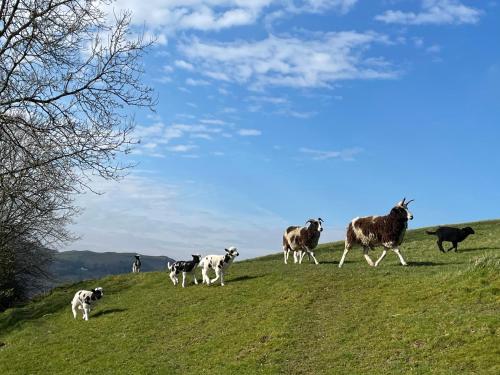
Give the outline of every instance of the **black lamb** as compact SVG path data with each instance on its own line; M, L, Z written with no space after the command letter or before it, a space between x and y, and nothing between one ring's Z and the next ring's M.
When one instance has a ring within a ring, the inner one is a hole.
M431 235L435 235L438 237L437 244L441 252L447 252L453 249L457 252L458 248L458 243L464 241L470 234L475 234L474 230L470 227L460 228L441 226L435 231L426 231L427 234ZM449 249L445 251L442 246L442 242L451 242L453 246Z

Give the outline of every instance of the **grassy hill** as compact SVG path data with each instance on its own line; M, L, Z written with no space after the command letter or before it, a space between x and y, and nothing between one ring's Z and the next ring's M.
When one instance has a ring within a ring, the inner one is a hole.
M458 246L461 252L443 254L438 251L433 236L427 236L422 229L409 232L401 249L410 267L401 267L395 254L388 254L378 269L368 267L360 250L354 249L341 270L337 266L343 247L341 243L323 244L317 257L321 264L284 265L281 254L235 263L226 278L226 286L190 286L184 289L172 285L165 272L120 275L58 288L47 297L21 308L9 310L0 315L0 374L7 374L277 374L500 374L500 276L500 221L470 223L477 233ZM76 289L98 286L104 287L105 297L91 314L89 321L73 320L69 303Z

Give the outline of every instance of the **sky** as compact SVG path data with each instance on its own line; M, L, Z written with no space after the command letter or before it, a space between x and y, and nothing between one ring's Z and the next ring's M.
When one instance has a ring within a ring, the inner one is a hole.
M500 1L435 0L148 0L119 0L111 5L113 11L132 10L134 28L157 40L144 57L144 82L154 87L158 100L155 112L130 109L137 123L134 137L142 141L127 158L138 165L121 182L95 181L101 195L89 193L76 198L84 210L71 228L81 239L68 245L64 250L118 251L189 259L191 253L221 253L227 246L237 246L243 259L281 251L282 232L288 225L304 225L307 219L322 217L326 224L320 242L343 239L347 223L355 217L386 214L403 197L416 200L409 205L414 217L408 228L499 218L500 194Z

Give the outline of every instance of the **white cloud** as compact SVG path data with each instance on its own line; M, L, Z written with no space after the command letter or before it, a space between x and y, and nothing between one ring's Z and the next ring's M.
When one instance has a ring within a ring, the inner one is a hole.
M235 27L255 24L264 14L266 10L271 9L275 11L279 11L283 14L312 13L318 13L333 10L343 14L349 11L358 0L148 0L147 4L142 0L119 0L108 5L106 9L109 13L127 9L132 11L134 24L141 26L145 25L149 34L154 34L162 44L167 43L166 37L178 31L187 30L215 31Z
M257 96L249 96L248 99L249 100L256 102L261 102L273 104L277 105L284 104L289 104L289 100L285 98L281 97L276 97L261 95Z
M230 78L235 83L247 85L255 89L271 86L302 87L331 87L334 82L342 80L359 79L385 79L397 77L398 73L385 59L377 56L365 57L365 51L376 43L390 43L386 36L372 32L363 33L351 32L340 32L336 33L314 33L314 39L270 36L263 40L255 42L240 41L234 42L204 42L194 37L180 44L179 49L192 64L201 72L216 72Z
M339 151L324 151L313 149L303 147L299 149L300 152L305 154L310 155L313 160L323 160L339 158L345 161L353 161L355 156L363 151L362 149L357 147L343 150Z
M392 23L410 25L435 24L474 24L478 22L482 12L475 8L464 5L461 1L455 0L422 0L421 11L417 13L413 12L404 12L397 10L388 10L382 14L375 17L376 20L388 23Z
M176 152L183 153L191 151L197 148L199 146L193 145L184 145L180 144L182 145L176 145L168 148L168 150L172 152Z
M213 125L221 125L219 126L227 125L228 123L222 120L218 119L201 119L200 122L204 124Z
M259 136L263 133L259 130L255 129L240 129L238 132L239 135L242 136Z
M204 80L198 80L190 78L186 79L186 84L190 86L206 86L210 84L208 81Z
M155 157L164 157L168 152L183 153L191 151L199 146L192 144L187 145L183 144L167 147L173 140L183 141L187 139L201 139L210 140L217 136L222 136L222 126L227 125L221 120L213 119L211 120L201 120L199 124L191 124L175 123L167 125L160 121L156 122L149 126L139 126L135 129L134 138L141 141L134 151L136 155L143 155Z
M165 255L178 259L188 259L193 251L200 251L203 255L209 252L223 253L224 246L238 246L242 258L249 258L279 251L277 242L287 224L280 216L245 201L236 205L237 199L231 191L225 191L224 198L220 203L218 195L212 196L209 189L198 183L186 182L172 184L147 171L133 173L120 181L100 181L93 185L93 189L105 193L101 195L85 194L77 197L76 203L85 209L71 229L82 238L69 246L64 250L79 250L133 252L151 255ZM226 201L231 201L231 207L223 206ZM227 223L231 223L232 230L228 230Z
M430 45L427 49L426 47L426 52L433 53L439 53L441 50L441 46L440 46L436 44L435 44L431 46Z
M174 63L176 66L182 69L188 70L190 71L194 70L194 69L193 65L185 61L181 60L176 60Z

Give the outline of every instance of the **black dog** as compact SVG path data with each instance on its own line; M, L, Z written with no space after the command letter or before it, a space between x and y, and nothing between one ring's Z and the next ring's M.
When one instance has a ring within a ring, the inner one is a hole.
M189 261L177 261L172 264L168 263L168 268L170 271L170 277L174 285L178 285L178 280L177 276L181 271L183 275L182 285L183 289L185 286L185 282L186 274L191 274L193 278L196 285L198 284L195 274L195 270L201 259L201 255L197 254L192 255L193 260Z
M442 242L451 242L453 246L446 251L449 251L453 249L457 252L458 243L463 241L470 235L475 233L471 227L460 228L446 227L438 227L437 231L426 231L427 234L433 235L437 235L438 239L437 244L441 252L445 252L442 245Z

